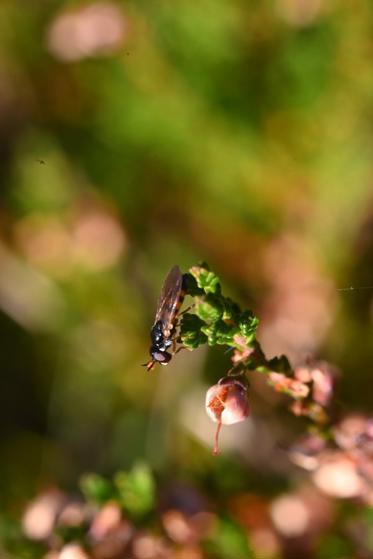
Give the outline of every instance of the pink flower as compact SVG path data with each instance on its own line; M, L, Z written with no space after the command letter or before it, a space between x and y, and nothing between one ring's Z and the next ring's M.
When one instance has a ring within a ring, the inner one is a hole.
M244 420L249 414L249 405L247 395L247 387L240 381L231 377L221 378L218 383L209 388L206 394L206 401L205 405L207 414L214 422L218 423L215 439L215 444L213 454L219 454L219 449L218 442L220 430L222 425L230 425Z
M328 370L321 368L315 368L311 370L311 375L313 382L312 394L314 401L318 403L323 406L327 406L329 403L333 394L334 380L332 374Z
M289 377L288 377L281 373L274 372L270 372L268 376L269 376L269 384L271 384L277 392L285 393L292 397L296 399L306 398L309 393L309 387L305 384L299 380Z

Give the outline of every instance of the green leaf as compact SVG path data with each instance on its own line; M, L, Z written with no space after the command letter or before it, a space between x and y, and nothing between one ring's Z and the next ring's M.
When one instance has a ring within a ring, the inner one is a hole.
M355 555L353 545L348 539L335 534L326 534L321 540L316 555L317 559L347 559Z
M84 538L86 529L86 527L83 523L76 525L64 525L66 524L57 525L54 532L59 538L61 538L64 543L82 541L80 542L84 542Z
M3 515L0 519L0 556L2 557L3 546L12 555L7 555L4 557L11 559L16 559L20 558L25 559L38 559L45 556L46 548L45 543L32 541L26 538L23 532L21 524L12 518Z
M148 466L143 463L139 463L129 472L121 472L117 473L114 479L114 483L118 491L119 501L123 508L131 517L136 518L144 516L154 507L155 501L155 483L151 472Z
M202 329L205 324L197 315L190 314L186 313L188 314L183 315L182 320L180 326L180 339L182 343L186 348L191 349L195 349L207 342L207 336L203 333Z
M237 320L241 312L239 305L234 302L229 298L225 297L221 297L223 305L224 310L223 311L222 319L226 321L231 320Z
M87 500L100 504L104 503L110 499L113 498L115 493L112 485L109 481L97 474L90 473L83 476L80 481L80 487L82 492Z
M254 316L252 312L248 310L244 310L240 315L238 322L240 331L242 335L243 335L251 341L254 339L259 322L259 319L255 316Z
M210 346L219 345L233 345L233 337L238 333L238 329L236 325L231 325L226 323L222 320L219 320L209 325L204 325L202 328L202 332L207 335L208 339L208 343Z
M230 519L228 518L219 518L213 531L205 542L205 546L208 553L212 555L216 559L254 559L253 553L249 547L245 531Z
M210 296L206 296L205 300L196 304L196 309L195 311L198 317L205 322L214 322L221 318L223 314L223 307L218 297L212 295L208 295Z
M367 506L363 511L362 517L368 524L373 526L373 506Z
M186 293L192 297L203 296L205 293L203 289L199 287L195 278L192 274L188 273L186 273L185 275L184 273L185 279Z
M220 285L219 278L212 272L205 267L199 266L191 267L190 271L196 280L197 286L203 290L207 294L211 293L214 294L220 293Z
M369 527L373 527L373 506L367 506L363 511L362 515L362 519L368 530L367 539L367 545L370 551L373 553L373 532Z

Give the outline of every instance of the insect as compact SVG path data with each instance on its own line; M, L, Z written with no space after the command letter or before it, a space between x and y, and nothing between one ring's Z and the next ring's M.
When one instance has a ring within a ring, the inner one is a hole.
M146 365L148 371L152 369L156 363L167 366L173 355L167 351L172 345L175 353L176 343L176 338L177 318L179 310L183 302L186 292L186 281L187 275L181 273L179 266L174 266L167 275L161 293L156 312L155 320L150 333L151 341L150 353L151 359Z

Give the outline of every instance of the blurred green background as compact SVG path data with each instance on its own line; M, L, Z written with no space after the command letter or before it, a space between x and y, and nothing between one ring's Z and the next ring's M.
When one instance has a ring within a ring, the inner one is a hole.
M371 411L373 288L338 292L338 288L373 285L373 40L373 5L367 1L283 0L251 2L240 0L75 2L3 0L0 5L0 373L0 478L1 508L17 512L43 486L53 483L72 491L82 473L93 470L108 476L143 459L155 472L160 484L172 480L190 484L219 502L233 492L274 493L294 484L298 476L277 445L291 441L304 426L291 419L260 381L253 380L251 421L223 432L223 457L210 457L214 427L204 415L204 393L229 367L229 356L213 351L182 352L169 367L149 375L140 365L148 360L149 334L161 285L170 267L177 263L184 270L203 259L219 274L227 293L260 316L260 340L268 356L286 352L294 365L309 357L327 357L343 371L338 396L347 410Z

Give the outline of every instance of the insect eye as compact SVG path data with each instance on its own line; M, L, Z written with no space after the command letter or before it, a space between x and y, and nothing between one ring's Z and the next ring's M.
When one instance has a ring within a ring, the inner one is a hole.
M162 362L160 363L163 365L167 365L170 360L172 356L168 352L164 352L163 355L164 358Z

